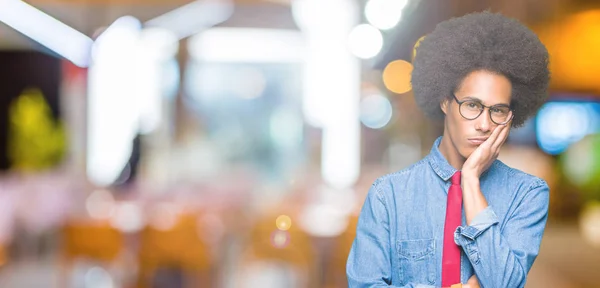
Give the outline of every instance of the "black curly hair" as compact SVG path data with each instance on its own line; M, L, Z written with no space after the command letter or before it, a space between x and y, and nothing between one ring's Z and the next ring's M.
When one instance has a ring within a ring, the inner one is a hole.
M533 115L546 100L550 77L548 52L546 48L532 31L516 20L489 11L485 11L451 19L438 24L435 29L420 42L416 50L411 81L416 102L426 115L436 120L443 119L444 115L440 107L440 103L451 96L459 87L465 77L473 71L484 70L499 74L508 78L512 85L512 99L511 106L514 110L513 127L522 126L526 119Z

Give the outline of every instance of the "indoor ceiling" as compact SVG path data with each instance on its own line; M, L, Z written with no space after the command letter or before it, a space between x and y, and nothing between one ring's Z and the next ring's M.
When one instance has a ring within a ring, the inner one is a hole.
M117 5L115 0L30 0L26 2L81 32L91 37L100 28L108 26L119 17L127 15L133 16L143 22L154 18L191 2L190 0L119 0ZM231 18L220 26L245 27L255 27L289 29L297 29L293 21L289 5L289 0L271 0L267 1L253 0L235 0L235 11ZM25 37L10 27L0 22L0 49L30 49L38 47L36 43Z
M555 59L561 60L552 62L555 76L559 76L561 81L553 80L554 89L580 90L586 91L592 90L600 92L600 86L592 75L600 74L600 59L590 58L587 53L594 53L597 35L588 35L600 31L600 19L596 20L596 14L571 20L573 14L577 16L581 12L600 8L600 1L594 0L505 0L501 1L489 0L408 0L409 4L401 21L396 28L386 33L385 48L371 64L377 69L382 69L391 61L398 59L410 60L414 44L419 38L433 30L436 24L444 20L471 12L489 9L519 19L533 28L547 44ZM131 15L144 22L191 2L190 0L117 0L98 0L28 0L27 2L72 27L91 37L100 28L109 25L120 16ZM236 5L231 18L218 26L237 27L254 27L288 29L297 29L292 16L289 4L291 0L234 0ZM0 49L35 49L39 47L35 42L28 39L4 24L0 24ZM562 71L578 71L582 62L591 67L570 78L558 73ZM589 85L582 86L582 80L589 78ZM580 45L564 46L565 42L579 43ZM572 33L576 31L593 31L584 35L580 33ZM579 46L590 46L583 52ZM367 0L347 0L363 3ZM590 19L587 23L577 19ZM580 57L573 61L572 56Z
M529 23L534 23L553 17L574 7L582 7L592 5L599 1L589 0L505 0L501 1L487 0L409 0L411 8L400 24L390 35L391 41L387 41L387 52L381 55L383 62L390 57L394 58L409 59L413 43L424 34L432 30L437 23L448 18L470 12L491 9L495 11L501 11L506 14ZM134 16L143 22L170 11L191 2L191 0L25 0L32 5L87 35L92 36L97 29L108 25L121 16L128 15ZM220 26L239 26L291 29L297 29L294 23L289 6L291 0L234 0L236 7L232 18ZM35 44L4 24L0 24L0 48L35 48ZM348 0L363 3L367 0Z

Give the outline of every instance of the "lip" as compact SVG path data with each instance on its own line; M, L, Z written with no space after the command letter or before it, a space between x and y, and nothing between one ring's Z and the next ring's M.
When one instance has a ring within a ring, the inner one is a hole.
M468 140L471 144L476 145L480 145L485 142L488 138L489 137L474 137L472 138L468 138Z

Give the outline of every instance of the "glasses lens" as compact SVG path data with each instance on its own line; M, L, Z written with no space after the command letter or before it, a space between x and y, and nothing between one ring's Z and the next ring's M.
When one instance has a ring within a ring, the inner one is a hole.
M482 104L476 101L471 101L467 101L462 103L460 107L460 111L462 116L466 118L471 120L476 118L480 115L483 108Z
M510 120L512 116L512 112L509 107L504 106L501 106L497 107L491 107L490 109L491 117L494 122L498 124L503 124Z

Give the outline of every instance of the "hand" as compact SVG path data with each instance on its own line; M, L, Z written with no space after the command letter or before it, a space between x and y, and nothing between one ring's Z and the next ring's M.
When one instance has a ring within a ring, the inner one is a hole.
M506 140L510 130L510 121L509 123L497 126L487 140L482 143L468 158L463 165L462 170L462 175L467 176L472 176L478 179L485 170L487 170L499 155L500 149Z
M480 286L477 278L476 275L473 275L468 281L467 283L462 285L463 288L480 288Z
M453 285L449 287L441 287L444 288L452 288L456 287L467 288L480 288L480 286L477 278L476 275L473 275L468 281L466 284L460 284L460 283Z

